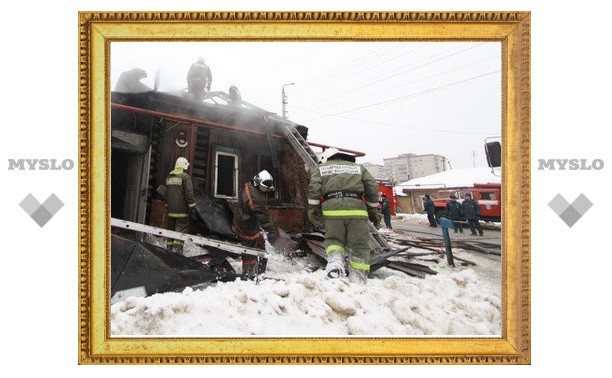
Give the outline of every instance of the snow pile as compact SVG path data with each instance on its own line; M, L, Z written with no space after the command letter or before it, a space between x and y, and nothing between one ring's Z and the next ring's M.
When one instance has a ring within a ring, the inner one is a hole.
M384 268L374 271L366 285L349 284L346 279L326 280L323 270L307 273L294 261L275 256L269 261L267 275L275 277L257 282L237 280L233 282L216 284L202 289L187 288L179 293L156 294L145 298L132 297L111 306L111 334L116 337L129 335L202 337L285 336L307 337L328 336L431 336L442 335L465 336L501 336L501 288L483 284L473 268L451 268L447 266L435 267L441 273L422 279Z
M412 214L406 213L397 213L392 219L392 224L394 219L395 220L401 221L405 223L412 224L429 224L429 222L426 214L422 214L416 213Z

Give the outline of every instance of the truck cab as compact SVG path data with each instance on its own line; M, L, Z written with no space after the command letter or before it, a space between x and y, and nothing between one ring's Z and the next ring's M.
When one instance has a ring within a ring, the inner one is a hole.
M439 190L435 196L434 201L436 212L436 219L446 215L446 205L449 200L452 193L457 197L457 202L463 202L464 194L471 194L472 198L478 201L481 211L481 220L492 222L501 222L501 184L495 183L489 183L483 184L479 183L475 183L473 188L460 188Z

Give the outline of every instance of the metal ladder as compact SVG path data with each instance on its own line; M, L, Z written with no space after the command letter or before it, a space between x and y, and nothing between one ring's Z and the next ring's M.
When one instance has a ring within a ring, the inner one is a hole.
M296 128L294 124L287 122L283 122L283 131L288 140L304 161L309 170L316 168L318 161L317 154L312 149L305 139L301 135ZM391 248L383 237L378 232L375 226L370 222L368 222L370 234L370 248L371 252L377 255L390 251Z
M115 218L111 218L111 226L145 233L149 234L178 240L193 242L195 245L219 249L232 254L239 255L264 256L266 252L261 250L247 247L238 244L206 238L201 236L193 235L142 224L119 219Z
M305 139L303 138L294 125L289 124L285 124L283 128L284 133L290 143L294 148L301 158L302 158L309 169L316 167L318 159L317 155L312 149Z

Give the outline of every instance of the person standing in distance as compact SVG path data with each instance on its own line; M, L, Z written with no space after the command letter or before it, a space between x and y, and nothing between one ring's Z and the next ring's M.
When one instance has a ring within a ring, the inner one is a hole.
M434 203L429 194L425 194L424 197L423 201L423 205L425 212L426 212L430 227L437 227L437 223L435 217L435 207Z
M479 219L480 221L481 210L478 202L472 198L471 193L466 193L464 196L464 200L462 204L463 212L466 219L472 235L477 235L476 230L480 236L483 236L483 230L480 224Z
M390 203L385 193L384 192L381 196L381 210L380 210L383 215L384 222L387 229L392 229L391 222L391 212Z
M453 222L454 233L458 232L463 233L463 228L461 222L463 210L462 212L462 204L457 201L457 197L452 193L450 196L450 201L446 205L446 214L448 218Z

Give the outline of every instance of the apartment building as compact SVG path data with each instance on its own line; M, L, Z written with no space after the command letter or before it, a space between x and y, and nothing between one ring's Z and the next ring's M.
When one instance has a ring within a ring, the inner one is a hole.
M415 178L427 176L447 170L445 157L440 155L432 154L417 155L412 153L406 153L396 157L383 159L384 165L379 174L383 177L387 178L391 178L398 183L404 182Z

